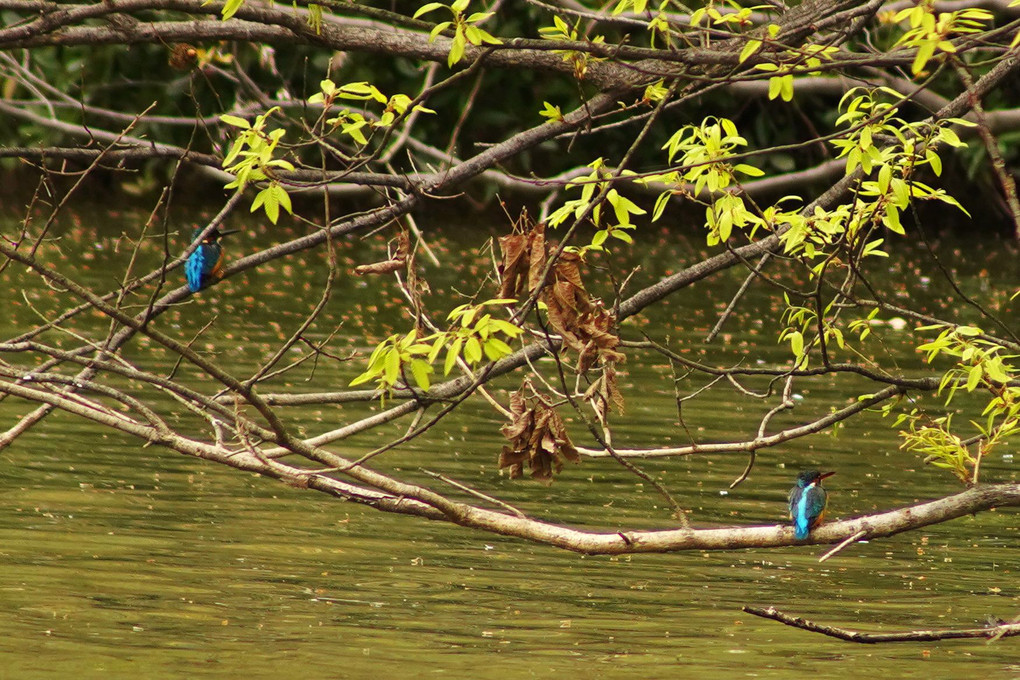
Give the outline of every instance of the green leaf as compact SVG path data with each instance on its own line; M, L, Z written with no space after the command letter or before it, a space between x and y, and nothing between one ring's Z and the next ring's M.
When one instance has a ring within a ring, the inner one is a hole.
M490 360L495 361L512 353L512 348L505 342L497 338L490 338L484 345L485 354Z
M471 26L476 37L470 41L477 46L483 43L494 45L502 45L503 41L481 28L476 26Z
M354 139L359 144L364 146L368 143L368 139L361 130L367 123L365 120L361 119L341 125L341 131Z
M759 168L746 164L738 164L733 168L737 171L749 176L756 177L764 176L765 172Z
M493 322L494 328L512 338L514 338L523 333L522 329L506 321L499 319L495 319Z
M286 190L284 190L280 185L275 185L278 204L285 209L289 214L293 214L292 205L290 197Z
M464 356L467 361L472 364L477 364L483 359L483 350L477 337L469 337L464 346Z
M998 357L993 358L995 359L991 359L984 364L984 373L992 380L999 383L1008 383L1013 377L1005 371Z
M227 0L224 5L221 11L221 16L223 21L230 19L240 8L245 0Z
M393 385L399 377L400 371L401 359L399 351L394 347L388 350L385 356L383 378L388 385Z
M366 371L350 381L349 386L353 387L358 385L363 384L373 379L376 375L375 373L370 371Z
M411 362L411 371L417 386L426 391L430 388L430 380L429 375L433 370L430 364L420 359L416 359Z
M980 383L983 373L981 365L976 365L969 370L966 385L967 392L972 392Z
M657 199L653 210L652 221L656 221L660 218L672 195L670 192L662 192Z
M918 51L911 66L911 72L916 77L924 68L934 54L936 47L936 41L929 41L921 44L918 48Z
M444 375L449 375L455 364L463 344L463 338L457 338L450 347L447 353L444 364Z
M266 215L273 224L276 225L279 215L279 204L276 202L267 200L264 206Z
M236 127L244 129L250 129L251 127L250 123L246 120L237 116L227 114L223 114L218 118L224 123Z
M466 40L464 31L460 28L458 28L453 39L450 52L448 56L448 67L451 67L460 61L463 57Z
M443 333L438 333L428 354L427 360L431 363L435 361L445 344L448 338L447 334Z
M434 27L430 33L429 42L430 43L434 42L437 37L449 27L452 25L452 22L446 21L438 24Z
M899 211L896 206L888 203L885 207L885 214L882 221L884 225L892 231L905 236L905 231L901 224L900 219Z
M417 328L413 328L405 334L397 343L397 344L401 349L405 350L414 343L417 338Z
M646 211L637 206L634 202L619 194L613 188L607 195L607 199L613 207L615 216L619 224L626 225L630 225L630 214L641 215L646 213Z
M866 244L862 252L862 257L875 256L884 257L888 257L888 254L879 249L884 240L885 239L877 239ZM875 309L872 313L873 314L879 310ZM874 318L872 316L868 318Z
M540 116L547 118L552 122L555 121L561 121L563 118L562 112L559 106L554 106L547 101L543 101L543 109L540 113Z
M321 34L322 21L323 15L323 6L313 3L309 3L308 8L308 15L307 24L313 29L317 35Z
M264 189L255 196L255 200L252 203L251 212L254 212L265 205L269 198L269 189ZM268 208L266 208L266 214L268 214ZM272 223L276 223L274 219Z
M947 127L944 127L939 130L937 137L938 140L954 147L961 147L966 145L952 129Z
M794 79L792 75L787 75L782 77L781 81L782 89L781 95L783 100L787 102L792 101L794 94Z
M759 50L762 44L762 40L752 39L746 43L740 54L738 63L742 63Z
M422 6L414 13L413 18L416 19L425 14L445 6L439 2L430 2Z
M830 337L834 339L837 345L841 349L845 349L845 343L843 334L840 329L834 327L827 330Z
M770 100L774 100L782 94L783 86L782 77L774 77L769 79L768 98Z
M892 178L892 168L890 164L884 164L879 168L878 179L878 187L880 193L884 194L889 190L889 186Z
M795 356L799 358L803 355L804 347L804 338L801 332L797 331L792 331L787 338L789 341L791 346L791 350Z

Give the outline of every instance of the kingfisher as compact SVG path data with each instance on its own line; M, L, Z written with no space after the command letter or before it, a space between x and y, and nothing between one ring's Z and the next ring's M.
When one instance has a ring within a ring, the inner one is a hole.
M789 509L795 532L796 540L802 540L807 538L811 529L821 523L825 512L827 501L827 493L821 484L822 480L836 473L834 472L821 473L817 470L808 470L798 474L795 485L789 493Z
M192 292L197 292L210 285L220 278L223 260L223 249L219 242L222 237L241 230L231 230L221 231L217 228L213 228L203 239L187 260L185 269L188 286ZM193 240L198 239L204 229L200 227L194 230Z

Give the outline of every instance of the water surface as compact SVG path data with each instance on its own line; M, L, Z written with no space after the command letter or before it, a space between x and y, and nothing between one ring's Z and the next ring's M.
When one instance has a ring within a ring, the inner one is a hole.
M54 415L0 456L0 678L91 677L369 677L534 678L577 677L838 678L881 672L885 678L1020 677L1016 641L864 646L823 638L744 614L741 605L773 606L817 622L871 631L981 626L989 615L1011 619L1020 609L1017 513L1008 509L846 549L832 561L817 563L825 547L612 557L580 555L418 519L393 516L139 444L64 415ZM638 463L671 489L697 526L773 524L784 521L786 492L797 470L812 465L840 471L829 481L831 517L848 517L956 492L960 487L899 448L890 420L871 413L839 430L763 452L746 483L727 489L747 464L745 456L725 455ZM435 486L419 468L435 469L557 522L600 529L676 526L656 492L609 460L589 460L568 469L548 488L526 479L511 481L497 471L499 417L480 404L471 406L413 444L374 461L379 469ZM185 335L219 315L201 347L241 373L258 365L260 353L302 321L294 297L315 299L324 276L314 254L220 284L158 322ZM627 363L621 383L630 401L616 433L618 445L670 445L688 441L677 419L670 367L660 357L639 354ZM340 353L368 347L365 337L406 328L395 289L379 297L386 280L341 279L319 334L341 327L333 348ZM705 333L742 279L735 271L703 284L632 325L701 357ZM685 422L702 441L753 436L764 407L725 389L713 389L685 412ZM750 349L767 360L785 361L768 298L753 297L711 359L738 358ZM484 239L471 233L433 244L451 266L433 279L433 294L452 299L486 275L485 257L469 255ZM118 225L108 225L88 251L65 246L62 256L78 277L97 286L128 257L117 242ZM864 386L820 380L799 386L795 411L776 420L774 428L801 422L854 398ZM9 269L0 276L5 290L18 290L3 336L34 322L35 313L59 302L54 293ZM981 290L981 267L1016 280L1015 252L993 247L958 262L965 287ZM661 233L654 253L634 254L649 279L693 260L690 244ZM278 388L312 390L340 387L361 369L356 362L287 376ZM287 413L292 423L318 429L352 419L369 407L312 407ZM982 468L986 480L1016 480L1014 460L998 456ZM378 245L349 243L338 250L345 265L372 260ZM913 366L910 338L887 329L883 347ZM341 453L358 455L403 426L344 442ZM26 406L11 400L0 402L1 421L9 424ZM261 237L251 232L231 245L242 252ZM930 304L937 308L945 293L933 282ZM265 316L251 314L255 297Z

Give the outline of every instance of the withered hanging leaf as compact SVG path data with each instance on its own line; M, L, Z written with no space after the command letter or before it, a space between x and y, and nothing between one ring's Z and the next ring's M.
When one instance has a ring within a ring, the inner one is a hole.
M509 474L511 479L515 479L523 476L523 464L527 459L527 454L523 451L514 451L511 447L504 445L499 458L499 469L509 468Z
M395 241L395 248L390 248L390 256L387 260L355 267L354 273L359 276L370 274L382 274L395 272L406 266L410 249L409 237L406 230L402 229L391 243L391 247Z
M567 281L556 280L552 286L552 293L558 305L564 310L568 310L573 313L574 318L587 307L587 300L579 294L576 288L571 282Z
M604 362L603 369L603 377L605 384L605 391L610 401L617 407L617 412L622 414L624 412L625 404L622 394L619 389L615 362Z
M354 273L359 276L370 274L379 274L390 273L402 269L405 265L405 261L396 259L364 265L359 265L354 269Z
M506 299L518 299L527 294L526 285L527 280L528 246L528 238L526 234L520 233L515 233L498 238L502 257L502 261L499 269L501 280L499 297Z
M581 272L582 258L577 252L565 251L560 253L539 298L545 305L545 316L550 327L562 340L563 346L579 355L574 369L579 373L585 373L601 362L622 362L627 357L617 349L621 342L616 332L616 317L604 308L601 301L590 296L584 285ZM555 250L555 243L546 240L544 223L529 224L527 214L523 214L514 226L516 232L498 239L502 255L500 297L520 299L531 296L542 282L541 277L547 264L550 251ZM528 232L521 231L530 224Z
M620 345L620 339L614 332L616 325L614 314L603 308L601 301L596 301L589 313L585 314L579 325L583 336L588 339L588 343L579 357L577 370L582 372L587 370L599 360L603 362L622 362L626 359L625 355L615 349Z
M569 439L564 422L548 400L533 390L529 380L525 379L520 390L511 395L511 412L514 418L502 427L501 431L511 444L503 446L499 459L499 468L509 468L510 478L521 477L524 468L527 463L532 478L547 484L551 483L553 474L562 470L564 460L580 462L578 452ZM531 391L531 398L525 395Z
M508 440L514 440L521 437L530 432L534 424L534 414L531 409L519 414L515 414L515 420L505 424L501 428L501 432Z
M546 266L547 258L545 236L543 223L536 223L528 236L529 240L528 287L529 292L537 289L541 283L541 278Z
M524 387L530 387L530 379L526 377L522 385L521 389L510 394L510 409L513 414L517 416L523 415L527 407L523 391Z
M394 253L392 254L391 259L404 262L406 261L410 252L410 240L406 228L402 228L395 239L396 243L396 248Z
M601 425L606 426L608 412L611 407L615 407L618 413L624 413L624 401L618 387L615 362L603 362L602 373L589 387L583 395L584 400L590 404Z
M556 276L557 280L569 282L580 295L587 298L587 293L581 278L579 266L581 261L580 256L576 253L567 251L561 254L555 268Z
M549 422L549 430L555 442L555 450L564 458L575 463L580 463L580 456L576 449L571 442L564 423L559 413L554 410L550 410L552 416ZM558 461L557 468L557 472L562 468L562 464Z

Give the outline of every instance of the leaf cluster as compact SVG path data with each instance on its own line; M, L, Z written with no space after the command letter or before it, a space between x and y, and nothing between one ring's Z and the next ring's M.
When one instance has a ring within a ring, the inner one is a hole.
M973 455L965 442L953 432L952 414L928 419L916 409L899 417L895 424L908 423L907 430L900 432L904 439L903 448L926 454L926 462L950 471L965 483L976 483L980 459L1020 432L1020 368L1017 364L1020 355L1006 353L999 343L987 339L984 330L974 326L937 324L921 327L918 332L939 330L937 337L918 346L918 350L925 353L929 364L941 355L951 358L955 365L945 372L940 381L938 393L945 396L945 404L949 406L960 389L970 392L982 390L991 395L982 411L983 421L970 420L978 435L971 443L977 446L977 455Z
M267 119L281 109L274 107L256 117L253 123L237 116L229 115L220 116L221 121L240 130L222 164L225 169L236 177L224 187L242 189L249 183L262 181L270 178L273 169L294 170L293 164L286 160L273 157L285 132L281 127L266 131ZM262 207L272 223L277 223L280 207L292 214L290 196L275 177L256 196L251 206L251 213Z
M563 252L553 263L546 283L542 278L550 264L551 248L546 239L544 225L540 222L535 224L526 233L516 233L501 237L499 243L502 256L500 271L501 279L500 296L525 298L537 292L549 325L561 338L565 346L577 352L576 372L584 373L597 363L610 363L624 361L625 357L618 349L620 343L613 314L588 293L582 280L580 268L582 263L581 254L574 252Z
M919 75L936 54L954 54L958 51L952 41L954 37L982 32L994 17L990 11L977 8L968 8L936 14L933 0L925 0L911 7L899 11L893 18L894 22L908 21L910 27L894 45L915 48L917 52L911 66L912 75Z
M439 35L452 28L454 34L448 58L448 66L451 67L461 61L467 44L478 46L485 44L496 45L501 45L502 41L478 25L492 16L493 12L478 12L465 16L465 12L471 0L456 0L448 5L438 2L427 3L418 9L413 16L417 18L435 10L444 9L448 10L452 16L452 20L438 23L432 30L430 34L430 42L434 41Z
M550 226L557 227L572 216L577 221L586 215L596 231L585 250L603 250L607 241L610 237L631 245L635 242L628 231L637 228L630 217L647 214L645 210L619 192L612 184L613 179L608 175L604 159L599 157L586 166L593 169L591 173L567 184L566 190L581 188L580 198L569 200L550 214L547 220ZM603 219L604 213L603 207L607 204L611 208L615 221ZM635 175L632 171L625 171L620 175L627 177Z
M526 464L532 478L547 484L551 483L554 474L561 471L565 461L580 463L580 457L570 438L563 420L549 399L533 389L530 380L526 378L519 390L510 395L510 411L513 419L500 429L509 444L503 446L499 459L499 468L508 468L511 478L521 478Z
M487 361L496 361L512 352L512 348L500 335L513 340L524 331L508 321L495 317L484 308L513 305L514 299L493 299L477 304L461 305L449 313L447 319L451 324L448 330L422 336L416 328L403 335L396 334L387 338L376 347L369 359L367 369L351 381L350 385L355 386L373 381L384 400L400 382L407 387L413 384L426 392L430 387L434 363L445 348L446 353L443 369L443 375L449 375L460 358L470 367L476 367Z

